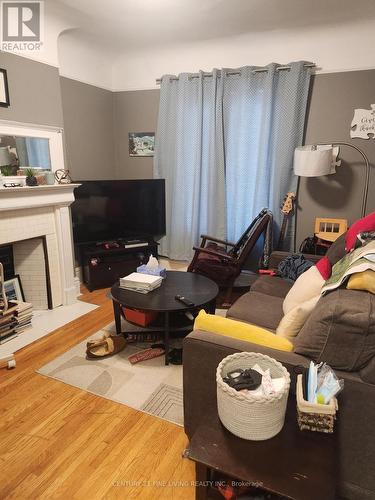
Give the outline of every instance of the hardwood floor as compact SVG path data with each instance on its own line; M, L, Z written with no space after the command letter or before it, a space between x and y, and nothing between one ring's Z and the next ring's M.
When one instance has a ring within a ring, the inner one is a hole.
M106 289L91 293L83 292L82 300L99 305L97 309L68 324L20 351L16 355L17 367L12 370L0 369L0 498L34 499L45 498L99 499L103 498L176 499L194 499L194 463L180 457L187 443L183 428L38 374L34 371L112 321L112 303L106 296Z

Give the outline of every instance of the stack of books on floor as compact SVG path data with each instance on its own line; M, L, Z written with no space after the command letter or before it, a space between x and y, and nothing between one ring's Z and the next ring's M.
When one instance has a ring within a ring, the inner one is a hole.
M27 302L15 301L18 305L17 312L17 321L18 323L16 329L16 333L21 333L26 329L31 326L32 317L33 313L33 308L32 304Z
M0 309L0 345L16 337L18 334L16 330L18 324L17 317L17 310L18 304L12 301L8 303L7 309L6 310L3 303Z
M127 290L130 290L145 294L148 293L157 288L161 285L163 278L160 276L156 276L150 275L134 272L127 276L120 278L120 287Z

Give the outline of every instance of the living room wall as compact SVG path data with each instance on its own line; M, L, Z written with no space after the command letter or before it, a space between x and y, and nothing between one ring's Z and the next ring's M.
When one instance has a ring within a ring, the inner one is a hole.
M66 167L70 169L73 178L81 180L88 179L110 179L116 177L114 145L113 92L66 78L60 77L58 68L10 53L0 52L0 67L7 70L8 81L11 105L7 108L0 107L0 119L37 125L64 128Z
M128 151L128 132L151 132L156 130L159 96L159 89L134 91L114 92L59 76L58 68L11 54L0 52L0 66L8 71L11 104L10 108L0 108L0 119L61 127L65 129L67 165L75 179L152 178L152 157L140 158L130 157ZM354 109L359 107L368 108L374 102L375 70L319 74L313 77L306 129L306 143L337 141L351 142L349 132ZM363 170L359 155L351 149L342 147L341 155L345 160L336 175L318 179L301 179L297 228L297 244L313 232L314 217L327 216L348 218L350 223L360 216L363 181ZM372 165L367 210L369 212L375 210L375 140L352 139L352 143L366 151Z
M370 109L371 104L375 102L375 70L367 70L316 75L312 83L310 107L307 118L306 135L305 144L324 143L337 141L351 143L364 151L368 157L372 166L370 173L370 183L367 206L367 213L375 210L375 139L350 139L350 128L355 108ZM365 170L361 156L351 148L343 146L340 150L343 160L335 175L318 178L301 178L299 197L299 206L297 226L297 242L313 232L315 217L323 217L332 216L338 218L348 218L350 224L361 216L361 209Z
M313 77L310 104L307 116L305 144L330 141L351 142L365 151L372 165L367 208L367 212L375 211L375 140L350 139L350 126L355 108L369 108L374 101L375 70L368 70L323 74L319 74ZM326 216L349 219L350 224L360 216L364 173L360 156L353 150L343 146L341 155L344 160L336 175L327 178L301 179L299 195L297 227L297 245L306 237L313 234L315 217ZM152 158L129 158L127 146L127 132L156 131L159 89L133 91L115 92L116 171L118 178L152 178Z
M157 123L157 118L159 103L159 89L148 90L119 92L114 93L114 120L116 163L116 176L120 179L143 179L152 178L153 162L153 157L130 157L128 147L128 132L155 132Z
M113 92L67 78L61 77L61 90L67 160L67 166L71 172L73 179L80 180L112 179L116 177L113 108Z
M0 52L0 67L7 70L8 81L10 96L10 107L6 108L0 107L0 119L25 123L63 127L63 117L61 97L60 81L58 68L9 53L4 52Z

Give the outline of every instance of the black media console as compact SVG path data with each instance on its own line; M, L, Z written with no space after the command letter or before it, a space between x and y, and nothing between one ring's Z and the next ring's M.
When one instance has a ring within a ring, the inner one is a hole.
M119 278L136 271L138 266L147 262L151 254L156 258L158 255L158 244L152 240L147 241L133 242L128 242L118 241L118 247L113 247L109 244L104 243L100 244L80 245L79 249L80 253L80 259L83 271L83 281L88 286L89 291L112 286Z

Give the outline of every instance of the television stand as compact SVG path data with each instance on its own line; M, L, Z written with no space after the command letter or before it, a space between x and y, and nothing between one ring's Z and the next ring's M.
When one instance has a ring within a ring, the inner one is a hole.
M158 244L153 240L134 240L136 239L123 240L87 244L79 246L80 254L80 262L82 266L83 274L83 280L90 292L97 289L109 287L113 285L119 278L136 271L137 267L147 262L151 254L156 258L158 255ZM112 245L116 242L118 246Z

